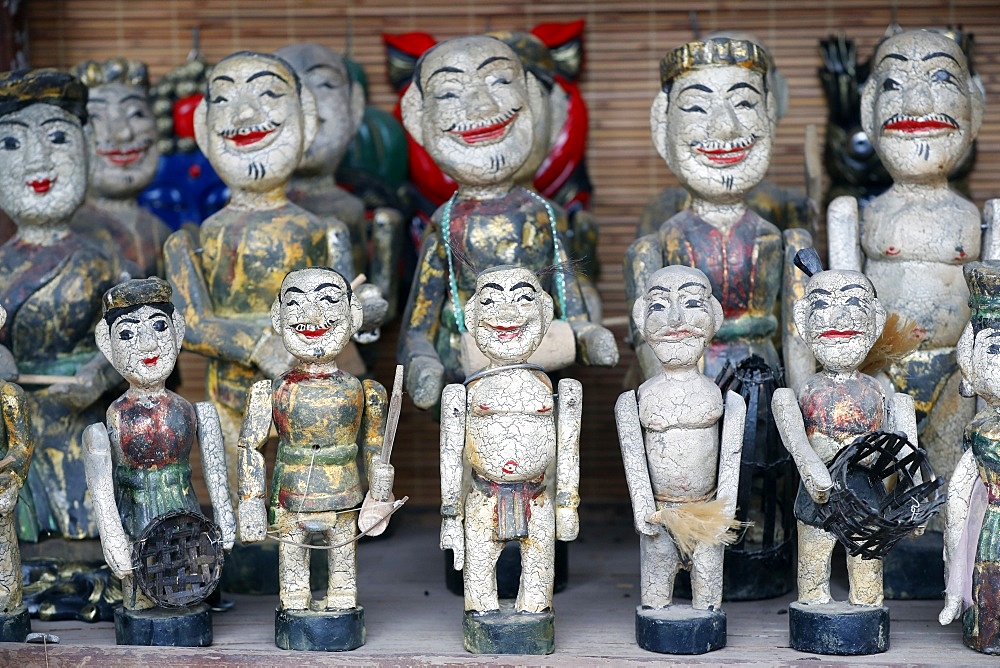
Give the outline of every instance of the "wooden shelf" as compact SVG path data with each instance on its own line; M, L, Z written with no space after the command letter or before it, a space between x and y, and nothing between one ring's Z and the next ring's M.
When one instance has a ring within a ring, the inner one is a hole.
M891 601L891 649L885 654L863 657L821 657L795 652L788 647L786 609L792 595L765 601L725 604L729 632L727 648L698 657L669 657L640 650L634 640L634 609L638 602L638 540L630 527L630 510L622 507L602 510L584 509L581 537L570 547L570 575L568 589L556 595L556 652L549 656L477 656L465 653L462 643L462 599L444 588L444 558L438 548L439 519L433 512L405 508L395 517L391 537L361 543L359 550L359 600L365 609L368 643L353 652L334 654L279 651L273 644L273 622L276 597L226 596L237 603L232 611L215 615L215 644L209 648L116 647L112 623L33 622L32 629L58 635L61 643L49 646L0 644L0 664L7 666L100 666L235 665L356 666L447 665L593 666L644 665L669 660L690 664L745 663L763 665L783 665L803 661L860 665L912 665L930 664L997 665L997 660L963 647L959 623L942 628L937 621L939 601ZM835 583L835 597L846 598L845 576Z

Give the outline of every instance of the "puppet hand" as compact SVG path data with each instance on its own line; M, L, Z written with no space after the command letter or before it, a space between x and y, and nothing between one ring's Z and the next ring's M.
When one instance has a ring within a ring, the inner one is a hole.
M102 392L98 375L94 370L82 367L74 377L75 382L59 383L54 384L49 387L49 395L65 406L77 410L81 410L93 404Z
M264 499L258 498L253 498L240 501L238 511L239 539L244 543L250 543L262 541L266 537L267 520Z
M564 542L568 542L576 539L579 532L579 522L578 513L576 508L562 507L557 507L556 512L556 539Z
M274 334L269 330L260 341L251 355L251 360L267 378L274 379L287 371L293 366L295 359L285 348L281 337Z
M950 594L946 594L945 605L943 609L939 615L938 620L941 625L947 625L958 618L961 614L961 597Z
M355 293L361 301L363 311L362 332L369 332L375 330L385 322L388 310L388 303L376 285L369 283L365 283L358 287Z
M438 359L430 356L417 356L411 361L406 378L406 390L411 396L415 405L422 409L428 409L435 405L440 399L444 384L444 367Z
M381 502L386 502L392 493L392 489L394 480L394 468L391 464L379 462L373 462L370 478L369 494L373 500Z
M583 363L594 366L604 366L611 367L617 364L619 357L618 347L613 333L604 327L591 323L584 323L582 327L574 323L574 330L578 331L577 340L580 347L579 356Z
M660 527L652 521L653 515L649 517L643 517L642 513L640 512L634 514L634 526L637 533L653 537L657 536L660 532Z
M464 564L465 552L464 529L461 517L443 517L442 521L441 530L440 546L442 550L452 549L454 555L453 566L454 570L462 570Z

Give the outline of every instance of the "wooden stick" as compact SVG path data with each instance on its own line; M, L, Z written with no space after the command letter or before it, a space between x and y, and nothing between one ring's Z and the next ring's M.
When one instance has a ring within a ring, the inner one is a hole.
M398 424L399 417L401 412L401 404L403 385L403 365L397 365L396 368L392 392L390 400L389 411L387 418L386 429L384 434L383 445L380 459L382 463L388 464Z
M48 385L65 383L66 384L81 384L85 382L83 378L76 376L65 376L38 374L20 374L16 380L19 384L34 385Z

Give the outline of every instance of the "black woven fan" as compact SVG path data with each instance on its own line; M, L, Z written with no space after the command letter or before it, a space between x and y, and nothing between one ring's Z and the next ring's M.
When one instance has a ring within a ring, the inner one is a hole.
M224 560L221 531L217 525L198 513L179 510L160 515L147 526L133 547L132 558L135 577L143 593L162 607L184 607L200 603L212 593L219 581Z

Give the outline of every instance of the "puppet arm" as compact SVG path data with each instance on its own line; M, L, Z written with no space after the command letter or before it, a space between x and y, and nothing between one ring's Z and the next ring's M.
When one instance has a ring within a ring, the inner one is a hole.
M203 474L213 510L215 522L219 525L222 534L224 549L231 550L235 541L236 533L236 520L229 492L225 451L219 418L216 407L211 402L199 402L194 405L198 424L198 438L201 455Z
M262 380L254 384L248 394L246 410L238 441L239 462L238 466L239 480L238 490L239 496L238 519L240 540L245 543L263 541L266 535L267 525L265 502L266 475L264 457L259 451L268 439L272 416L271 391L271 380Z
M454 556L453 566L455 570L462 570L465 559L465 546L463 520L464 511L463 504L462 483L464 465L463 460L466 433L466 387L461 384L451 384L444 388L441 398L440 473L441 478L442 518L440 545L442 550L452 549Z

